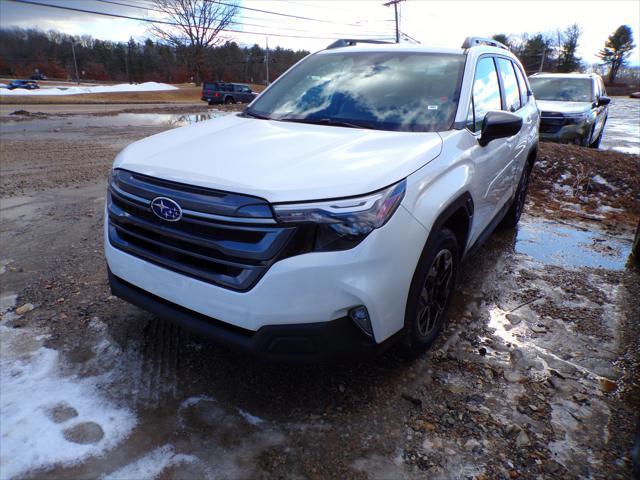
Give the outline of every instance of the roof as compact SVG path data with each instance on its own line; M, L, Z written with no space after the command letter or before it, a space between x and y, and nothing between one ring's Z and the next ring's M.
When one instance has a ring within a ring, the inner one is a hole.
M464 54L464 49L460 48L429 47L422 45L403 43L373 44L362 43L351 46L340 47L323 50L317 53L323 54L327 54L351 52L387 52L392 51L399 52L422 53L439 53L460 54Z

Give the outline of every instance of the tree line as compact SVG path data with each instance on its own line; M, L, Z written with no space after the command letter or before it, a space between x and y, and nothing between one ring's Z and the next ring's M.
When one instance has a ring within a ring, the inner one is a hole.
M131 39L127 42L116 42L99 40L88 36L75 37L52 30L47 32L36 29L0 29L0 76L27 77L35 73L42 73L50 78L75 79L74 51L77 63L80 80L113 81L139 83L149 81L172 83L183 83L194 81L194 70L186 47L172 46L166 43L149 39L141 43ZM266 79L265 63L268 53L260 46L244 47L231 40L220 45L204 48L202 52L203 60L198 73L203 79L255 83L264 83ZM268 51L270 82L310 52L277 47Z
M496 34L492 38L508 46L520 60L528 74L539 72L566 73L584 71L587 66L577 54L578 46L582 35L582 31L578 24L573 24L565 29L554 32L527 34ZM631 27L622 24L606 40L603 47L597 54L602 61L601 65L594 65L602 74L606 72L608 83L613 84L624 69L627 59L634 47Z

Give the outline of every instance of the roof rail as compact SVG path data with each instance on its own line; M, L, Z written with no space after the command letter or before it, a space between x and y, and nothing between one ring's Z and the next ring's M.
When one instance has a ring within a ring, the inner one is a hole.
M480 37L467 37L463 43L461 48L466 49L476 46L483 45L487 45L507 50L511 50L507 46L502 43L492 39Z
M378 40L370 39L339 39L329 45L326 49L331 49L345 47L350 46L354 46L359 43L380 44L392 44L396 42Z

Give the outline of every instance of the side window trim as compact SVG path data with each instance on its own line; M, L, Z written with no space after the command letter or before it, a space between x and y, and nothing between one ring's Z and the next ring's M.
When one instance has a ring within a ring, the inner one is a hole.
M492 56L493 61L497 76L499 86L501 101L501 110L506 111L506 106L507 102L506 97L506 93L504 87L504 81L502 77L502 74L498 65L496 56Z

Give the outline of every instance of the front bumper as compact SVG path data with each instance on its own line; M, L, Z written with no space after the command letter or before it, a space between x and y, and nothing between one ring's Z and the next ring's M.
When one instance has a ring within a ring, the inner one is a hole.
M568 120L559 120L555 118L548 119L542 116L539 131L539 139L546 141L550 141L562 143L572 143L579 142L591 133L591 129L593 125L593 121L589 119L578 121L571 119L571 123L566 123Z
M159 317L176 323L182 327L217 343L247 352L262 360L309 363L322 363L355 358L360 359L372 359L393 343L394 337L381 344L377 344L360 332L350 318L346 317L327 322L322 322L303 324L286 324L263 326L255 332L238 328L179 306L142 290L117 277L109 270L109 283L113 294Z
M405 307L412 277L427 236L427 231L401 206L385 226L372 232L363 242L353 249L334 252L316 252L294 256L276 262L251 290L243 292L235 291L192 278L138 258L110 245L107 221L104 234L106 262L114 277L154 297L205 318L216 319L230 328L243 330L254 335L265 327L282 326L306 328L317 323L327 324L347 318L349 310L360 305L366 306L370 315L375 344L380 344L403 329ZM342 341L338 338L330 337L329 343ZM363 339L367 340L363 333L355 330Z

